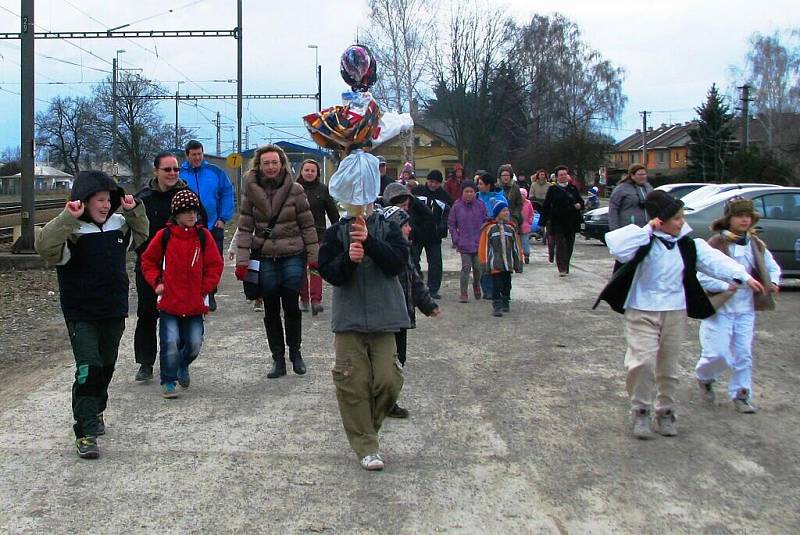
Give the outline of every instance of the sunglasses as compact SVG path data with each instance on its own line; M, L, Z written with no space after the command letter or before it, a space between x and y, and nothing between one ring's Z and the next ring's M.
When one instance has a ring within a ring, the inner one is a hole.
M166 172L170 172L171 171L177 173L181 170L180 169L179 167L165 167L161 168L158 168L158 169Z

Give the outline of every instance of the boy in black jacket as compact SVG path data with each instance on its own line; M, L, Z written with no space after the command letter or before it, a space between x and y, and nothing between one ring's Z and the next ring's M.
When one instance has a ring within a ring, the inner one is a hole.
M428 289L410 258L405 269L398 276L403 290L410 322L410 329L414 329L416 325L415 320L415 306L427 316L439 316L441 312L437 304L432 298ZM384 209L383 214L387 221L396 223L400 228L406 241L411 231L410 217L406 211L396 206ZM397 359L404 368L407 355L407 329L402 329L394 334L397 348ZM393 418L409 418L409 411L395 403L388 415Z
M61 214L47 224L36 237L35 248L46 263L57 268L61 305L76 363L75 380L72 389L72 402L77 451L81 458L96 459L99 455L96 437L105 433L103 414L108 402L108 387L111 382L128 311L128 277L126 267L126 251L146 241L148 222L143 205L127 194L105 173L98 171L81 171L75 179L70 198ZM114 213L121 205L123 214Z

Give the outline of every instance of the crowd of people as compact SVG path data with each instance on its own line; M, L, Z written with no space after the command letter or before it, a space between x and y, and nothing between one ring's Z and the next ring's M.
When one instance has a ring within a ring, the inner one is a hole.
M386 160L379 158L380 196L365 212L343 216L320 178L320 166L313 160L302 161L297 177L282 147L267 144L256 151L242 188L238 222L229 250L247 297L259 303L273 364L268 379L287 375L286 354L297 376L308 371L301 352L303 312L322 313L322 279L333 286L331 317L335 358L332 372L341 419L349 443L366 470L383 470L378 435L385 417L409 418L409 410L398 405L407 358L408 330L415 328L415 308L432 317L441 316L442 245L448 233L461 261L457 301L468 304L471 278L473 298L491 300L493 317L511 312L512 273L522 273L537 236L541 237L560 277L567 277L585 203L567 167L536 171L530 179L506 163L494 173L478 169L471 180L458 163L446 181L439 170L431 170L420 184L409 162L395 181L386 175ZM234 216L233 188L222 170L204 160L202 143L190 141L182 167L173 153L158 153L153 163L154 177L137 195L128 195L108 176L98 171L79 172L64 211L37 235L36 248L49 265L57 266L61 302L76 363L72 405L78 456L98 458L97 436L105 433L104 415L128 306L127 250L134 251L138 303L134 348L138 383L152 380L157 351L163 398L172 399L191 386L189 367L201 352L205 315L216 310L215 292L223 271L222 248L225 224ZM700 318L703 353L695 373L704 400L714 400L714 383L728 366L734 370L728 393L738 412L752 412L752 350L754 311L773 307L781 271L753 230L758 216L750 201L735 198L713 229L720 233L708 242L689 239L680 201L648 185L646 168L633 166L609 199L608 248L617 261L609 283L599 296L625 317L627 387L633 416L633 436L677 435L674 406L678 356L687 317ZM424 279L420 264L423 251L428 265Z

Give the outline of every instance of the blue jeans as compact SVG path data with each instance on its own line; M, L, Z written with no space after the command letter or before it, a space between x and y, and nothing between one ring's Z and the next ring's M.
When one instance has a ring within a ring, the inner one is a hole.
M280 289L283 288L290 290L299 294L306 264L304 254L299 254L293 256L273 258L264 257L260 259L259 282L261 294L264 298L268 298L279 293Z
M280 360L284 358L286 345L289 347L290 357L299 354L302 336L302 316L299 306L299 292L305 272L306 262L304 253L292 256L276 258L264 258L260 259L259 282L261 294L264 299L264 306L265 314L264 321L268 342L273 359ZM284 319L283 325L281 319L281 306L283 309Z
M195 360L201 349L204 331L204 321L201 315L196 316L178 317L161 311L159 316L160 360L160 378L162 384L176 381L179 368L187 369L190 364Z

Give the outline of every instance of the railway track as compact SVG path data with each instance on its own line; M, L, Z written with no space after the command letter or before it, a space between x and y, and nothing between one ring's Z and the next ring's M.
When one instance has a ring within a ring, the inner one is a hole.
M11 215L20 214L22 210L22 206L21 201L12 201L8 202L0 202L0 215ZM35 209L38 210L54 209L64 207L65 199L45 199L35 201Z

